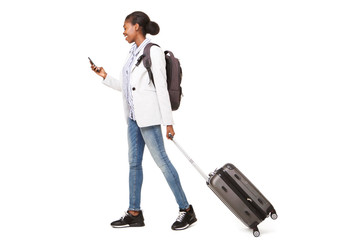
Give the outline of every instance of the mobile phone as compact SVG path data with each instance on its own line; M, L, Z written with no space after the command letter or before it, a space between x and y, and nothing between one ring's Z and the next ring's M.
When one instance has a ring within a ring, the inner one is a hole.
M95 66L96 68L96 72L99 72L100 70L93 62L90 58L89 56L88 58L89 60L91 65Z

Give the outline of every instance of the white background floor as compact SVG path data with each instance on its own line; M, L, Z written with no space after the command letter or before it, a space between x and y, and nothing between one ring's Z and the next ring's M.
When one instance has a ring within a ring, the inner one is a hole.
M211 192L202 179L170 141L165 142L168 154L179 172L184 189L198 216L198 222L187 231L175 232L169 228L177 216L178 209L166 182L147 151L144 157L143 207L146 227L138 229L112 229L109 224L120 217L127 208L127 153L126 130L122 107L121 94L101 84L101 79L93 73L87 60L88 55L111 75L118 76L129 48L122 35L125 16L135 10L143 10L162 27L160 34L151 38L165 49L170 49L181 59L184 75L183 82L184 96L180 110L174 113L176 138L205 172L210 172L227 162L232 162L251 179L273 204L279 215L278 221L268 219L259 225L262 239L323 239L330 237L355 240L359 211L358 175L360 122L359 105L359 65L360 61L359 4L355 1L143 1L34 1L5 2L0 9L1 30L0 133L0 239L123 239L127 237L173 239L200 235L208 239L253 239L252 232L244 227Z

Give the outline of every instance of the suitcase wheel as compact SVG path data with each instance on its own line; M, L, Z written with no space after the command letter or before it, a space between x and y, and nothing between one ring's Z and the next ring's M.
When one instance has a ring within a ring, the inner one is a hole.
M260 232L258 228L257 227L253 229L253 233L254 237L259 237L260 236Z
M270 214L270 217L274 220L276 220L278 217L277 213L274 211L273 210Z

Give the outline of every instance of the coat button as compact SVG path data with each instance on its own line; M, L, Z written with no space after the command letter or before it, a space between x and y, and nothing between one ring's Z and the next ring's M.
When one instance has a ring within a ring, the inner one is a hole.
M134 91L137 89L134 87L131 89Z

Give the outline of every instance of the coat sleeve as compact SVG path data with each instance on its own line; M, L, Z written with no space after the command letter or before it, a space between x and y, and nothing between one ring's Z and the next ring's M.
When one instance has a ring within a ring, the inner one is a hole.
M103 84L112 88L119 91L122 91L122 81L120 77L120 80L117 79L113 77L108 74L107 74L106 78L103 80Z
M173 125L174 123L173 119L171 106L169 94L167 89L167 85L166 66L165 55L161 48L157 47L152 47L150 51L151 61L152 59L152 64L151 69L153 74L156 91L163 125Z

